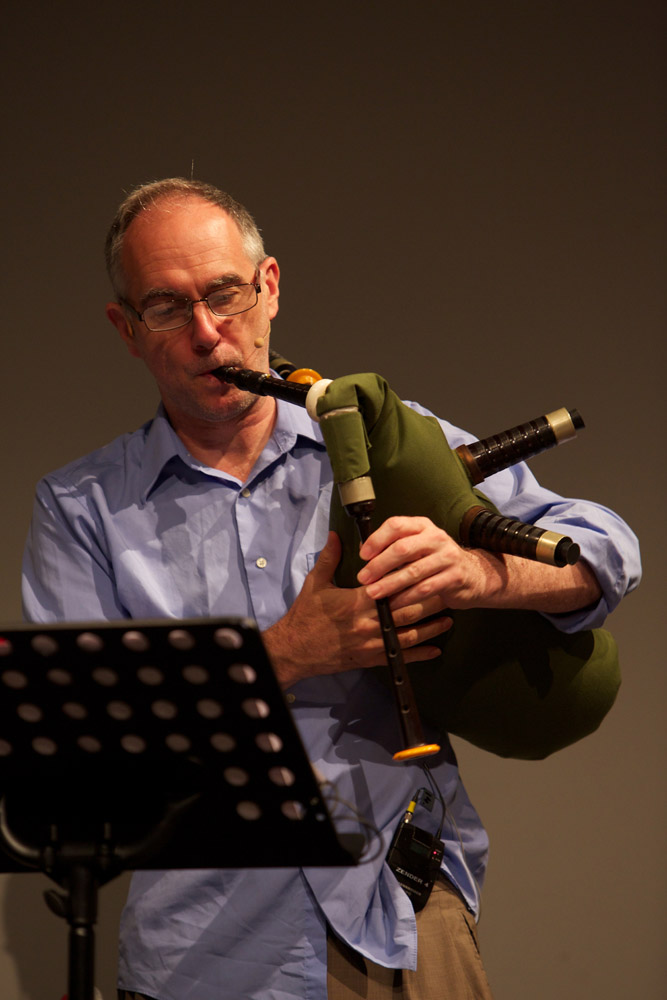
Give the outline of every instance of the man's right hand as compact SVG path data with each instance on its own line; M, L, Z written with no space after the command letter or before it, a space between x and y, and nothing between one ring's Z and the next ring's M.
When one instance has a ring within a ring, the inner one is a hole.
M364 587L338 588L332 580L341 555L340 540L334 532L330 532L327 542L312 570L305 579L303 588L286 615L263 633L263 640L281 686L285 689L303 678L380 665L386 662L375 602L367 596ZM420 645L448 630L452 620L444 616L420 624L420 620L433 612L423 602L395 610L394 617L398 637L406 662L434 658L441 652L437 646Z

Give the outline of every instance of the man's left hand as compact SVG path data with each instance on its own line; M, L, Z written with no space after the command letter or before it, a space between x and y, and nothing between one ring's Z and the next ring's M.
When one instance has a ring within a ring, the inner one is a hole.
M442 529L425 517L393 516L384 522L361 546L360 555L367 563L357 576L371 599L392 598L391 605L394 610L410 605L424 604L429 614L448 608L454 609L481 606L490 601L505 583L502 560L480 550L462 548Z

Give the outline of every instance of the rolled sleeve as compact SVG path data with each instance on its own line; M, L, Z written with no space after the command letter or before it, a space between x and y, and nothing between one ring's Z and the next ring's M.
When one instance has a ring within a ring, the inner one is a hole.
M617 606L622 598L637 586L641 578L641 564L637 537L620 517L610 509L594 502L575 498L564 498L542 487L524 464L499 473L482 484L481 490L503 513L542 528L571 537L580 547L581 558L593 571L599 583L602 593L596 604L571 612L544 616L562 631L572 632L601 626L606 618Z

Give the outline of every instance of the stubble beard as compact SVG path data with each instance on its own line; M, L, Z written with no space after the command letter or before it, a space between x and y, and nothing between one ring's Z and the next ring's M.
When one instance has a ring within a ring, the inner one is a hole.
M231 384L219 381L219 393L214 393L214 399L210 399L211 387L207 386L204 393L189 392L185 387L173 397L172 401L179 410L190 418L208 423L224 423L241 419L262 401L262 396L240 389ZM240 367L248 367L241 358L230 358L221 363L227 366ZM195 386L199 376L194 375Z

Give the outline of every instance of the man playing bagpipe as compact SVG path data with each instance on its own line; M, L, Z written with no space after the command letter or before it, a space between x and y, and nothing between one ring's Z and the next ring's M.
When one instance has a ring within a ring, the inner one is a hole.
M540 487L523 463L499 473L484 483L484 495L502 513L571 537L581 550L580 561L561 567L461 544L431 518L398 511L370 532L359 553L364 563L354 587L335 584L342 542L329 528L334 474L320 425L302 408L222 382L213 372L222 365L268 372L270 325L278 313L279 269L246 210L226 194L201 183L176 179L148 184L131 193L118 210L107 241L107 260L115 296L106 311L132 356L143 360L156 381L162 399L155 417L141 428L48 476L39 485L25 561L24 600L27 618L36 622L246 616L257 621L310 759L321 777L379 830L385 844L365 863L346 869L196 870L135 873L120 928L120 995L170 1000L373 997L455 998L491 996L477 950L476 923L487 854L487 836L462 784L449 740L425 721L427 737L442 744L423 772L422 762L394 763L397 735L392 691L372 669L386 662L376 600L388 600L405 663L436 661L455 614L470 609L531 610L563 636L597 628L640 577L636 539L619 517L597 504L562 498ZM439 874L427 899L415 904L386 858L396 831L414 821L440 850ZM436 423L451 449L472 437L443 420ZM427 414L412 403L410 413Z

